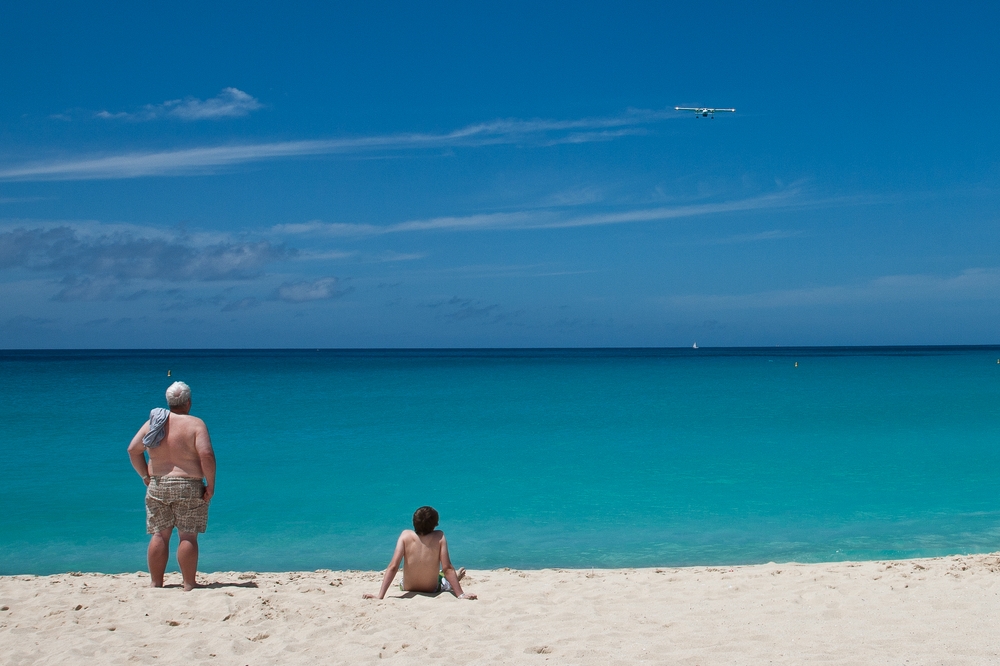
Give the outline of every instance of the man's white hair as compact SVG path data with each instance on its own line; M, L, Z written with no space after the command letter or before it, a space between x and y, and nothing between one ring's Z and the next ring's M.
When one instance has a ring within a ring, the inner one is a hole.
M191 389L186 383L178 381L169 386L166 392L166 398L167 402L170 407L177 407L185 404L189 402L191 398Z

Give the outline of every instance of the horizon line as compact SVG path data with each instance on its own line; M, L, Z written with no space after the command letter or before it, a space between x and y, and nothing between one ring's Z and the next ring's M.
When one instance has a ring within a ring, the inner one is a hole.
M930 349L949 350L1000 349L1000 343L982 343L978 344L888 344L848 345L836 344L814 345L777 345L689 346L584 346L562 347L349 347L318 347L310 346L288 347L211 347L167 348L163 347L105 348L50 347L44 348L0 348L0 354L32 352L130 352L134 353L153 352L301 352L305 351L324 352L436 352L505 351L528 352L571 351L688 351L692 352L734 350L757 350L761 351L788 350L894 350Z

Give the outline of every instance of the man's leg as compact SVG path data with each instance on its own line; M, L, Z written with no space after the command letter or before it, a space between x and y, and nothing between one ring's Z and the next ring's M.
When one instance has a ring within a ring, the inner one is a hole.
M196 586L196 576L198 557L198 552L197 533L193 532L179 532L179 543L177 553L177 558L182 574L185 591L189 591Z
M173 528L171 528L152 534L147 553L148 566L151 578L151 583L153 587L163 587L165 569L168 561L169 553L169 543Z

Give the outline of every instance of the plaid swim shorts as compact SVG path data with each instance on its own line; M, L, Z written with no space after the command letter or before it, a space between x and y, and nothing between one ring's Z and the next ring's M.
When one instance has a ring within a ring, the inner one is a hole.
M202 499L205 489L202 479L183 477L160 477L152 476L150 480L145 498L147 518L147 533L152 534L176 527L179 532L194 533L206 532L208 515L208 503Z

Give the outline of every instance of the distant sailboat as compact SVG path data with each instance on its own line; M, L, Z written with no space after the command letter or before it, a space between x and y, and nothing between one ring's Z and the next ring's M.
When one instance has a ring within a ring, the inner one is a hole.
M692 347L694 349L698 349L698 346L696 342L695 342Z

